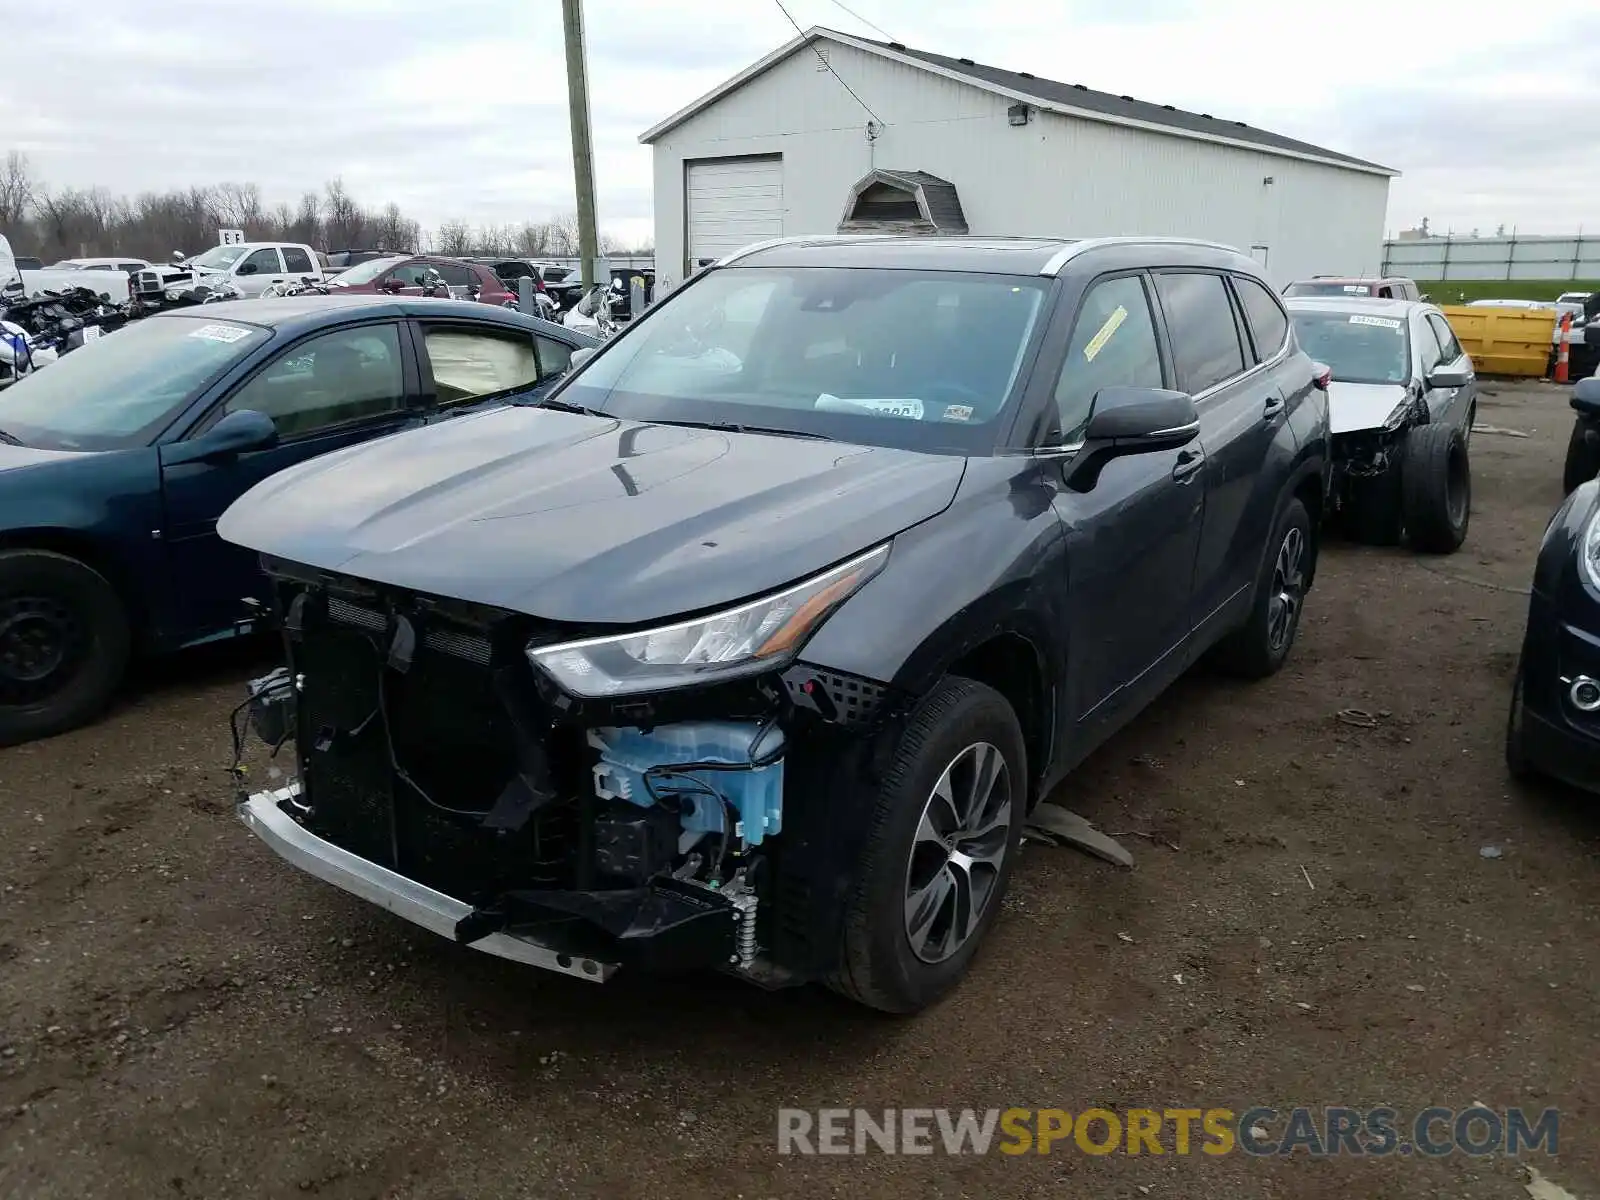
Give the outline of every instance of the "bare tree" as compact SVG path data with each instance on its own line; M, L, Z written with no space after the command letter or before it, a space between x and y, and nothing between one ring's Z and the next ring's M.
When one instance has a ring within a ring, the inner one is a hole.
M472 253L475 239L473 231L462 221L448 221L441 224L435 235L434 241L437 253L448 256L458 256Z
M324 192L306 192L296 206L281 201L268 207L257 184L237 181L123 198L103 188L51 190L37 179L25 154L11 150L0 164L0 229L19 252L55 258L120 254L165 260L175 249L194 254L213 244L219 228L241 228L251 237L301 242L323 250L372 246L400 251L422 250L425 243L424 230L392 202L377 210L362 207L339 178L327 183ZM550 220L474 228L457 219L441 223L430 243L436 252L457 255L476 253L534 257L574 255L578 247L576 216L569 213ZM607 253L618 253L620 241L603 235L602 246Z
M0 232L19 231L34 202L36 185L28 158L24 153L14 150L9 152L0 168Z

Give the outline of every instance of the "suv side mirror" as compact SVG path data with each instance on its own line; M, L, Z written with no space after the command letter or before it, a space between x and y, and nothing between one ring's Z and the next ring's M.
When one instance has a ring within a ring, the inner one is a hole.
M258 410L240 409L225 415L208 431L186 442L178 443L162 456L166 465L194 462L219 462L247 452L269 449L278 443L278 431L271 418Z
M1579 381L1574 387L1570 401L1571 407L1583 415L1591 417L1600 417L1600 377L1591 377Z
M1444 389L1459 388L1465 386L1470 381L1470 373L1465 370L1436 367L1427 377L1427 386L1431 389Z
M1076 491L1085 492L1093 489L1105 464L1115 458L1133 454L1175 449L1193 441L1199 434L1199 417L1192 397L1182 392L1117 385L1101 389L1094 398L1082 445L1067 468L1066 483Z

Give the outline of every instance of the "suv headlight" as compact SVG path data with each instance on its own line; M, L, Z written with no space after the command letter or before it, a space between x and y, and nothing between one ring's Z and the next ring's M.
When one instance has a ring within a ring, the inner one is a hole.
M791 662L810 635L843 602L879 572L889 557L888 542L832 569L766 597L712 615L652 629L547 646L529 645L526 652L531 663L569 692L582 697L604 697L656 691L756 674Z
M1600 508L1594 513L1585 525L1580 541L1578 551L1580 569L1583 580L1591 588L1600 591Z

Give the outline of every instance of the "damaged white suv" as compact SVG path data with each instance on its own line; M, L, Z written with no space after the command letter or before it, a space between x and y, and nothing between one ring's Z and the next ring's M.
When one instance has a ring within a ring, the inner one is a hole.
M1292 298L1286 302L1299 343L1309 355L1332 368L1329 407L1334 472L1328 513L1347 535L1369 544L1390 545L1404 538L1416 549L1432 553L1453 553L1465 539L1471 511L1469 445L1477 397L1474 367L1439 308L1421 301L1338 298Z

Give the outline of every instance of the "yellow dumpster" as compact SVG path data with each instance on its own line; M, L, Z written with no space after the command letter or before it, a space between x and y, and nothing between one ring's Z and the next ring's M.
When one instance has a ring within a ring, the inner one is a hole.
M1462 346L1472 358L1476 370L1484 374L1543 377L1548 369L1557 316L1556 309L1533 309L1459 305L1441 307Z

